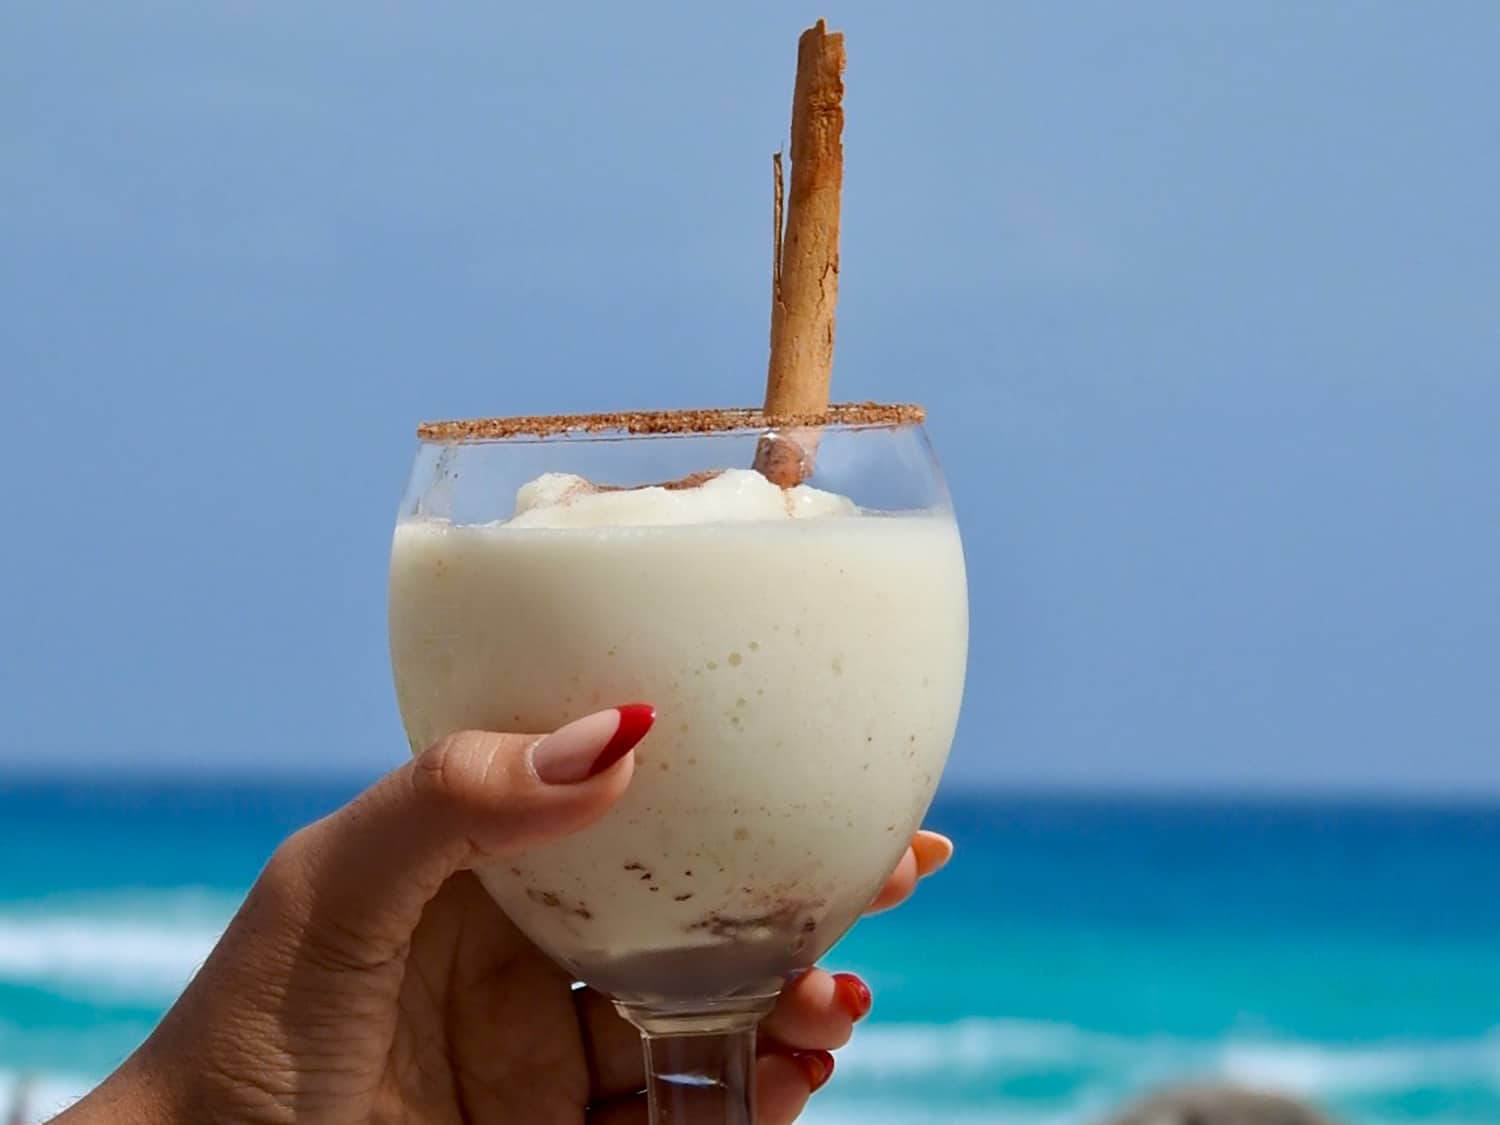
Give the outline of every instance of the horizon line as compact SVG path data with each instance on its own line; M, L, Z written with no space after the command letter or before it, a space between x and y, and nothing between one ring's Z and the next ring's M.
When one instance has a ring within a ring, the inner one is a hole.
M939 788L933 803L997 800L1097 803L1124 801L1143 804L1383 806L1500 809L1500 787L1399 787L1287 783L1215 784L1195 783L1081 783L1051 780L1005 779L980 781L954 779ZM89 768L23 765L19 767L0 767L0 795L17 786L37 787L66 786L90 788L154 786L192 788L348 788L351 795L380 778L385 770L297 770L277 767L255 771L211 769L191 770L161 766Z

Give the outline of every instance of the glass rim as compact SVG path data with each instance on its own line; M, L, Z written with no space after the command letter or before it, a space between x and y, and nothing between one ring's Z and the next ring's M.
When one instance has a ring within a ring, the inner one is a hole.
M923 424L927 413L921 404L899 403L855 402L832 404L822 411L809 413L768 413L758 408L720 408L502 417L424 422L417 427L417 436L423 443L456 444L523 439L582 437L607 437L611 435L702 435L808 427L885 428Z

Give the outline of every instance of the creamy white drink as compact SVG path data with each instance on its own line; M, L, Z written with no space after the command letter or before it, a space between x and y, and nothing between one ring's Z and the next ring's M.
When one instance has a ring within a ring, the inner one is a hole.
M868 514L843 498L803 486L784 491L752 471L731 470L691 487L600 491L576 477L549 474L522 488L511 520L476 526L409 517L396 528L391 566L390 632L398 698L414 753L461 729L545 732L601 707L641 700L657 707L657 723L638 749L635 780L615 810L579 835L485 868L480 877L509 915L537 944L590 983L618 995L702 996L805 967L845 931L892 870L928 806L950 747L963 684L967 637L966 583L960 539L950 511Z

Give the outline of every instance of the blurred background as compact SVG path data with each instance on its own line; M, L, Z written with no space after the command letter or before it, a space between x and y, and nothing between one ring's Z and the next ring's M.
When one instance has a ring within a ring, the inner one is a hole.
M877 1007L809 1121L1094 1123L1134 1094L1183 1077L1279 1087L1357 1122L1500 1120L1500 713L1495 686L1500 642L1500 104L1493 92L1500 9L1489 3L1153 4L705 5L88 4L59 0L0 9L0 468L10 485L0 575L0 1108L24 1081L36 1115L105 1074L144 1036L200 960L276 840L400 761L406 751L386 667L383 589L391 523L421 418L756 402L767 348L771 152L784 144L798 31L821 14L849 34L847 157L836 397L925 401L966 535L974 611L969 694L934 823L959 837L959 859L908 910L867 924L834 954L874 983Z

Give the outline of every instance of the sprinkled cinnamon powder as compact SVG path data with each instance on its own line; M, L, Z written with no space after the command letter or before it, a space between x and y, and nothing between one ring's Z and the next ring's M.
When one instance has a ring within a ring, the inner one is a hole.
M630 491L646 487L659 487L669 491L684 491L696 488L723 475L723 470L702 470L680 478L651 485L641 485L633 486L590 483L587 488L594 493L607 492Z
M921 405L865 402L830 405L826 411L807 414L771 414L752 408L701 409L493 418L431 422L418 426L417 435L423 441L445 443L492 440L526 436L546 437L578 432L596 433L613 431L632 434L704 434L740 430L761 431L795 427L852 426L892 426L920 424L925 418L925 409Z

